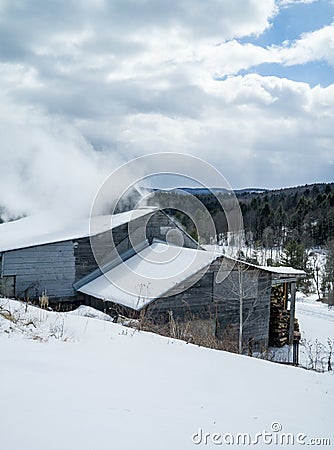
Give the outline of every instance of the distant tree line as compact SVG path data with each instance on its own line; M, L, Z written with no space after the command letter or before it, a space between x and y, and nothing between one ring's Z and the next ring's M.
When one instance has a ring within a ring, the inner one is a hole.
M264 247L283 247L292 240L302 244L308 249L325 245L329 240L334 239L334 183L331 184L316 184L259 193L245 192L237 195L243 218L246 243L250 245L256 243ZM192 196L163 191L155 193L149 201L150 204L169 204L168 212L176 217L190 233L195 234L196 228L193 220L182 211L194 210ZM217 235L224 234L229 230L225 214L222 208L221 203L228 209L229 201L229 194L220 193L216 195L210 194L196 194L195 196L207 209L214 221ZM194 212L195 222L206 220L202 210L199 208ZM201 236L205 239L209 237Z
M304 244L306 248L322 246L329 240L334 238L334 184L315 184L315 185L255 193L247 192L237 195L243 217L246 241L255 241L264 246L284 246L288 241L293 240ZM216 225L217 233L223 233L227 231L227 226L219 201L219 193L218 198L210 194L197 196L211 214ZM224 201L225 194L221 194L221 200Z
M239 200L244 220L245 231L253 233L253 238L264 245L268 245L268 241L274 240L276 244L282 245L291 240L303 243L307 248L321 246L334 237L334 185L328 184L322 184L288 190L274 191L261 194L243 194L239 196Z
M236 194L238 199L244 222L244 239L245 247L249 250L247 254L240 252L239 258L255 264L264 263L258 259L264 252L267 257L265 263L269 265L279 264L305 270L308 276L303 282L303 287L305 291L316 285L319 298L323 292L334 292L334 183L324 183L270 191L258 192L244 192ZM197 236L196 224L207 219L201 208L194 209L192 196L171 192L154 192L148 203L159 205L171 205L166 211L176 218L191 235L202 243L209 243L213 241L223 241L226 245L228 228L226 217L221 204L228 210L231 195L227 193L209 194L194 194L200 203L206 207L215 224L216 236ZM327 253L327 261L325 271L319 278L319 268L312 249L322 247ZM185 212L191 210L193 215L193 221Z

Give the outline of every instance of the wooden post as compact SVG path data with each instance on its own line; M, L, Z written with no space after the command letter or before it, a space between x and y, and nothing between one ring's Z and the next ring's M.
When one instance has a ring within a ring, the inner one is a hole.
M293 364L294 366L298 366L299 364L299 341L298 339L294 339L293 344Z
M293 345L294 333L294 326L295 310L296 290L296 283L295 281L291 283L291 290L290 309L290 313L289 332L289 345Z
M239 354L242 354L243 346L242 347L243 335L243 282L242 271L241 266L238 266L238 271L239 291L239 344L238 346L239 350Z
M286 281L284 284L284 309L287 310L288 296L288 285Z
M4 263L5 253L3 253L1 254L0 263L1 264L0 271L0 296L4 295Z

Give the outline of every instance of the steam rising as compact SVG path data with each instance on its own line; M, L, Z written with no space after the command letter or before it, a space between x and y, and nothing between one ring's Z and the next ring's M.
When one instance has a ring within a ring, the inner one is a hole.
M41 112L9 106L7 101L7 107L1 107L0 114L1 151L0 203L2 220L6 220L23 215L34 215L38 213L48 211L59 219L85 215L88 216L94 198L101 184L118 162L108 154L97 152L92 147L75 128L64 123L59 120L52 120L43 116Z

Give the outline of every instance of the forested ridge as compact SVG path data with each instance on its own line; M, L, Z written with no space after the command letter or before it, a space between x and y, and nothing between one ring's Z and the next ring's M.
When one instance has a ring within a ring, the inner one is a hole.
M244 244L237 256L253 264L283 265L290 266L307 271L307 277L303 282L305 290L310 289L315 282L320 297L320 288L323 294L334 292L334 183L323 183L276 190L269 190L261 192L249 190L235 193L242 213L244 230L243 235ZM222 205L228 210L231 205L235 207L235 203L231 199L231 193L225 192L181 194L174 191L155 191L147 203L154 205L172 205L166 211L175 217L190 234L202 244L206 244L216 242L225 245L233 245L233 236L228 236L228 225ZM203 213L203 209L195 207L194 195L210 214L214 222L217 236L205 235L198 236L196 227L201 221L204 230L203 224L208 216ZM327 263L320 269L318 260L315 256L314 249L325 252ZM192 211L192 220L186 211ZM262 255L266 255L265 262Z
M236 193L240 206L243 218L246 239L254 241L265 246L282 245L292 239L302 243L308 248L324 245L329 240L334 238L334 183L329 184L316 184L262 192L250 192ZM212 216L216 225L217 233L223 233L227 231L227 225L223 218L222 209L219 203L219 196L224 203L224 195L196 195L206 207Z
M307 248L317 247L325 245L327 241L334 238L334 183L323 183L259 192L246 191L235 193L242 213L246 244L255 242L259 245L269 247L284 246L288 241L293 240L302 243ZM182 211L192 211L196 221L200 221L203 213L200 208L194 210L192 197L196 197L211 215L215 224L217 235L224 234L229 230L222 205L228 209L231 202L231 194L225 192L211 193L195 193L191 195L183 194L173 191L156 191L151 197L149 204L155 205L169 204L168 212L176 217L190 233L195 236L196 228L194 221ZM205 240L210 236L201 236Z
M302 242L307 247L313 247L323 245L330 239L334 238L334 184L315 184L317 185L268 192L260 194L242 194L238 196L243 216L245 231L251 231L255 239L266 245L269 238L283 243L287 240L292 239Z

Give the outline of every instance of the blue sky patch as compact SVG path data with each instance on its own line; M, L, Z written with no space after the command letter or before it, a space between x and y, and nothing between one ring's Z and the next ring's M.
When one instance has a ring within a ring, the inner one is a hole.
M299 38L301 34L317 30L332 23L334 16L334 4L326 0L321 0L317 2L309 4L292 4L281 9L278 15L273 19L272 26L258 37L249 37L238 40L241 43L252 43L264 47L282 44L285 40L293 41Z
M319 85L326 87L334 83L334 68L329 66L326 62L322 61L318 62L313 62L292 66L286 66L276 63L265 63L252 68L248 70L243 70L238 73L238 75L245 75L251 73L256 73L262 76L275 76L281 78L286 78L298 82L306 82L312 87Z
M291 4L285 7L282 7L279 13L273 20L272 27L258 37L247 37L237 40L242 44L250 43L254 45L266 48L273 46L279 46L287 41L291 44L299 39L303 34L313 32L329 25L334 21L334 4L327 0L320 0L311 4L301 3ZM237 75L244 75L250 73L256 73L262 76L273 76L290 79L299 82L305 82L309 84L313 87L319 85L326 87L334 82L334 68L329 65L326 61L319 60L290 66L285 66L279 63L264 63L253 67L248 70L241 70Z

